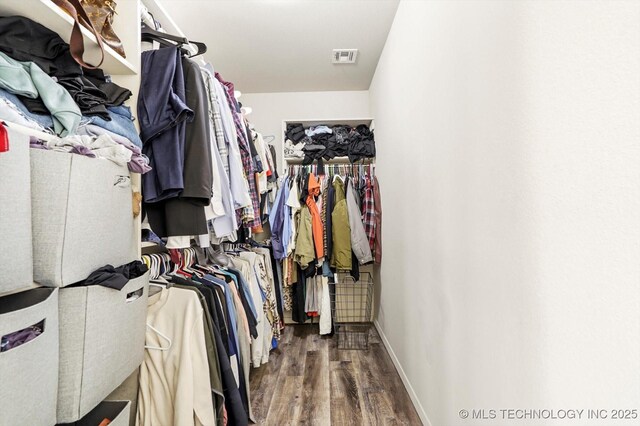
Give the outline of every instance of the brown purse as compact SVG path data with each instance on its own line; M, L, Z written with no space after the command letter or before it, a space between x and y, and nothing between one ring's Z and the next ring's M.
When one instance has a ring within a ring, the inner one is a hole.
M83 7L95 29L101 36L104 42L124 58L126 55L121 41L115 33L112 25L114 16L116 13L116 2L113 0L79 0Z
M116 5L113 0L52 0L56 5L62 9L74 19L74 24L69 42L71 55L82 67L93 69L100 67L104 60L104 49L103 42L111 47L124 58L125 54L121 41L115 33L112 26L113 17ZM101 61L96 65L91 65L86 63L83 58L84 52L84 42L80 26L81 25L90 30L96 38L101 54Z

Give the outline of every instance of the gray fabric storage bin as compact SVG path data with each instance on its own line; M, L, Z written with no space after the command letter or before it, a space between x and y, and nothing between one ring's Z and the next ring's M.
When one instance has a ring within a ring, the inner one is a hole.
M34 281L45 286L62 287L83 280L96 269L106 264L119 265L133 261L137 256L132 209L132 196L130 176L127 167L121 167L108 160L91 158L74 154L31 149L31 178L34 261Z
M109 426L129 426L130 410L130 401L103 401L84 417L76 422L59 424L59 426L65 425L68 426L98 426L105 418L111 420Z
M148 287L148 273L131 281L120 291L98 285L70 287L60 289L59 313L60 317L60 354L57 417L58 423L67 423L76 421L86 415L124 381L142 363L144 352Z
M135 426L136 420L139 385L139 378L140 368L138 368L121 384L108 396L104 399L107 401L114 401L127 400L131 401L130 407L129 426Z
M7 128L9 137L9 151L0 153L0 253L5 255L0 261L0 294L24 288L32 284L33 278L32 239L31 218L31 202L29 146L29 137Z
M50 426L56 422L56 412L58 377L58 289L38 288L14 294L0 298L0 337L19 331L44 321L43 333L32 340L0 353L0 426L28 425L33 426Z

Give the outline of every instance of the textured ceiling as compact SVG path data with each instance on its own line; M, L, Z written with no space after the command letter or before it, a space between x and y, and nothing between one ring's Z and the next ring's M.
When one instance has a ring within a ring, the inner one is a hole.
M203 56L227 79L233 81L240 90L246 93L348 90L364 90L368 89L398 5L398 0L161 0L160 2L189 39L206 42L209 51ZM331 63L331 51L335 48L360 48L356 65L335 65Z

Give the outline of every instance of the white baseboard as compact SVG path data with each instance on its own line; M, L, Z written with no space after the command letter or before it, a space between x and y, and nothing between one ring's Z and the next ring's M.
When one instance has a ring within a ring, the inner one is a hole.
M432 426L432 425L425 411L407 377L400 363L387 338L380 326L377 320L375 319L374 324L386 349L389 354L398 373L420 418L425 426Z

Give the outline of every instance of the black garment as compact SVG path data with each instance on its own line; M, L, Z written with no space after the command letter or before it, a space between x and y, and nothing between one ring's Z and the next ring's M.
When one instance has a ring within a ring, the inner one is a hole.
M298 282L292 286L292 320L298 323L306 323L307 317L305 310L306 284L306 278L305 274L303 270L300 266L296 264L296 266L298 269Z
M215 314L218 319L218 325L220 334L223 340L223 344L226 352L229 352L229 330L227 322L228 314L226 305L226 301L223 290L217 286L212 287L208 287L214 291L215 295Z
M325 156L327 151L326 146L319 143L315 143L311 144L308 144L303 147L303 151L306 157L303 160L303 165L311 164L315 160L321 160Z
M264 171L264 167L258 154L255 145L255 141L250 128L245 122L245 129L247 136L250 148L251 156L253 163L255 172L260 173Z
M106 106L120 106L132 96L132 92L128 89L120 86L112 82L109 77L105 75L101 69L83 69L85 79L92 83L96 87L106 95Z
M244 380L245 375L244 372L244 368L241 359L240 348L238 348L237 356L238 360L238 375L241 379L238 384L237 382L242 407L245 412L245 414L248 418L249 408L249 402L247 396L246 384ZM219 286L212 283L205 279L201 280L203 284L214 288L219 289Z
M265 223L268 223L268 218L269 214L267 213L263 213L261 212L265 212L265 207L267 202L268 192L264 192L266 193L260 194L260 204L261 220L263 224L263 232L265 232L264 227ZM269 239L269 236L265 237Z
M328 192L327 196L326 205L325 227L327 238L327 249L325 254L325 258L328 262L331 260L332 248L333 248L332 225L332 214L335 204L335 190L333 186L330 181L328 188Z
M340 145L349 145L349 135L351 131L351 127L349 126L337 125L332 128L333 132L332 136L330 138L331 141L336 143Z
M83 74L80 65L70 56L69 45L62 40L59 35L33 20L20 16L11 16L9 17L0 17L0 50L16 60L33 62L49 75L58 77L67 76L78 76Z
M225 350L224 341L219 331L214 324L214 333L220 366L223 387L223 391L225 398L225 403L228 419L227 425L232 425L243 426L248 425L248 414L244 407L239 389L232 371L227 350Z
M298 264L298 282L292 286L293 291L292 300L293 298L292 315L293 322L304 323L309 317L305 311L306 291L306 283L308 278L312 278L322 273L322 269L315 266L315 262L303 270Z
M80 109L83 115L88 116L94 115L99 116L107 121L111 120L106 107L107 97L105 93L100 90L90 81L83 76L78 76L74 77L58 78L58 83L65 87Z
M349 145L349 159L352 163L364 158L373 158L376 154L374 138L373 134L366 125L359 125L356 129L359 137Z
M114 102L110 102L108 95L102 89L97 87L94 83L84 76L76 76L74 77L62 77L58 78L58 83L66 89L80 109L84 116L98 116L102 118L106 121L111 121L111 118L107 110L107 106L116 106L120 105L131 96L131 92L112 83L108 85L109 89L113 90ZM20 96L20 98L30 112L36 114L51 114L43 103L41 98L32 99Z
M149 222L153 231L161 237L208 234L208 230L204 207L209 205L212 196L213 176L211 158L210 131L206 90L200 68L196 63L183 57L182 64L184 75L186 93L185 97L187 106L195 113L193 121L186 123L184 146L184 161L183 174L184 188L178 197L146 205Z
M289 123L287 126L286 137L296 143L300 142L305 136L305 129L301 123Z
M300 185L301 185L299 194L300 198L299 200L302 206L306 205L306 201L308 197L309 194L308 189L310 174L308 174L304 173L300 178Z
M272 266L272 272L274 281L274 285L276 293L277 308L281 321L284 317L284 308L282 304L283 300L283 297L281 293L282 285L279 274L277 272L277 260L275 259L273 247L269 246L268 248L270 253L270 257Z
M257 320L252 311L251 310L249 303L246 297L245 292L242 288L238 288L238 294L244 309L247 319L249 327L251 337L255 339L258 337L257 324ZM228 272L232 274L236 277L236 281L239 287L242 286L242 282L240 279L240 272L232 269L228 269ZM227 283L233 285L233 278L226 276L224 278ZM250 292L250 288L246 290Z
M319 168L322 168L322 158L334 158L326 151L331 134L325 133L320 133L312 136L309 139L302 149L305 155L303 162L303 165L308 165L317 159Z
M352 268L350 272L350 274L355 281L359 281L360 277L359 265L359 261L354 252L352 250Z
M20 95L17 95L20 100L29 111L29 112L33 114L46 115L51 115L51 113L45 105L40 97L34 99L25 97Z
M267 179L272 179L272 181L277 181L277 180L279 176L278 172L277 157L275 149L276 148L272 145L268 145L273 161L273 165L274 167L273 174Z
M128 282L131 279L137 278L143 275L148 271L148 267L140 261L137 260L115 268L111 265L106 265L94 271L83 281L77 284L81 286L100 285L106 287L112 288L120 291Z
M240 380L238 386L240 396L243 407L248 419L249 417L249 413L250 409L249 407L250 401L248 401L246 388L247 384L244 379L245 375L244 372L244 368L240 359L240 355L238 352L238 372Z

